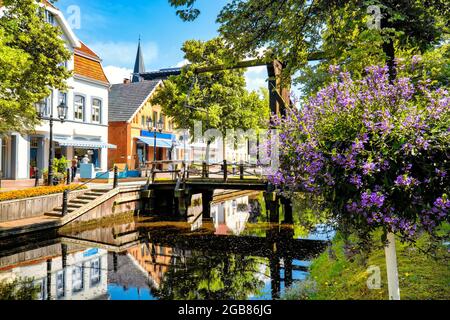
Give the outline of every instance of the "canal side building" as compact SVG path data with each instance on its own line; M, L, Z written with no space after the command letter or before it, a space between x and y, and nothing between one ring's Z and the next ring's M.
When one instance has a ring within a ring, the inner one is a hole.
M99 171L107 169L108 148L116 147L108 143L108 98L110 85L102 66L100 57L81 41L77 37L64 17L61 11L45 0L42 4L46 11L45 18L47 22L61 28L63 37L67 47L72 53L72 57L66 64L67 68L73 71L73 76L67 80L68 90L64 92L54 89L48 97L41 102L45 105L45 117L52 115L57 119L57 107L60 103L64 103L68 106L67 117L63 124L55 118L53 132L55 157L59 158L63 156L70 160L76 155L81 157L87 154L92 162ZM3 181L2 187L23 186L32 186L35 175L35 166L41 172L48 167L49 157L49 124L48 120L43 120L40 125L36 127L33 134L23 135L12 132L7 137L0 140L0 169Z
M173 160L178 159L178 150L176 147L176 136L173 132L174 130L172 120L165 116L161 109L161 107L150 103L151 97L162 84L161 80L155 80L151 81L141 81L135 82L125 81L125 83L112 85L109 100L109 140L112 144L117 145L117 149L110 149L109 154L109 160L110 166L117 164L127 164L129 170L139 169L149 161L153 161L154 153L154 146L156 141L156 160ZM162 132L157 132L155 142L154 132L149 131L147 125L149 120L162 122Z

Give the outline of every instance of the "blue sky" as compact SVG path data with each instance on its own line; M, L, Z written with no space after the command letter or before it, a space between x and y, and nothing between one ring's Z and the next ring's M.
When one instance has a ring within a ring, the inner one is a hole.
M74 30L78 37L96 52L103 60L103 65L108 77L112 83L122 82L123 78L130 74L134 64L139 36L141 35L146 71L169 67L179 66L183 61L183 53L180 49L184 41L191 39L207 40L216 36L219 25L215 22L217 15L228 0L198 0L197 7L202 11L200 16L195 22L183 22L176 14L176 9L171 7L166 0L59 0L56 4L69 21L72 14L71 6L77 6L80 10L81 23L79 29ZM261 86L266 86L265 81L267 74L264 68L254 68L246 74L249 89L256 89Z

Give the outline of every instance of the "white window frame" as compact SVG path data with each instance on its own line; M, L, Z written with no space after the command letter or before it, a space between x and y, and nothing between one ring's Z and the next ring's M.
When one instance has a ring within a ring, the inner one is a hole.
M74 100L73 104L74 108L73 113L73 117L74 121L76 121L83 122L85 117L84 115L86 100L85 96L79 94L75 94L74 96ZM78 104L80 103L76 101L78 97L82 99L82 105ZM79 111L80 106L82 107L81 112L81 119L80 119L76 116L79 115L80 112Z
M91 113L91 122L94 123L100 124L101 122L102 106L103 102L102 99L97 98L93 98L92 100ZM95 103L97 100L99 103L98 107L97 105L96 107ZM93 118L97 116L98 118L98 120L97 120ZM97 114L96 112L97 110Z
M81 264L77 265L75 265L72 270L72 291L73 293L77 293L83 291L84 287L84 266Z

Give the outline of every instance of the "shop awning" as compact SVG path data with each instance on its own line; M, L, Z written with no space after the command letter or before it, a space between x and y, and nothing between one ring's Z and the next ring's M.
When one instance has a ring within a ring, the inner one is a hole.
M60 146L76 147L83 148L101 148L116 149L117 147L116 145L110 144L104 142L98 141L79 140L67 139L54 139L54 141L59 143Z
M172 148L173 144L173 141L170 139L166 139L156 138L156 147L163 148ZM154 138L140 136L142 137L137 137L137 139L149 146L153 147L155 143L155 139Z

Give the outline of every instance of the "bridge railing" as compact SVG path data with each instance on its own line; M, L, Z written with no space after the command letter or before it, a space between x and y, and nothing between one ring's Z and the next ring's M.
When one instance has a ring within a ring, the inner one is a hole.
M265 166L259 165L254 163L241 161L239 162L229 162L225 160L221 162L216 162L208 163L204 161L164 160L158 161L147 162L145 168L140 169L145 171L145 176L150 178L153 183L155 181L157 176L167 179L176 180L180 177L184 180L194 178L200 178L204 179L209 178L221 178L225 182L232 178L238 177L240 181L248 178L261 180L265 178L264 170ZM167 169L163 169L165 165L167 165Z

